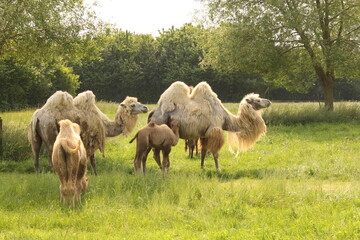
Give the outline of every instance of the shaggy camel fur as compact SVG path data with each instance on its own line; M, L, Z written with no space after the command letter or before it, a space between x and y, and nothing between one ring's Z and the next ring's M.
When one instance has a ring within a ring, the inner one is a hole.
M79 124L82 130L81 137L83 141L95 175L97 175L94 153L98 149L104 154L105 140L107 136L112 137L122 133L127 134L133 130L137 120L137 114L147 112L147 107L138 102L136 98L128 97L119 105L114 121L109 120L106 115L101 112L95 105L95 96L90 90L79 94L75 99L67 92L57 91L49 98L44 106L40 109L36 110L32 117L30 125L28 137L31 144L34 155L34 167L38 172L39 164L39 153L43 141L47 148L49 156L49 165L51 168L51 156L55 139L58 133L58 127L57 123L61 120L68 119Z
M191 94L188 86L184 82L177 81L172 84L160 97L157 108L150 114L148 120L153 121L157 124L162 124L167 122L169 118L179 121L180 125L180 138L185 139L195 139L200 137L202 147L201 154L201 166L203 169L205 156L207 151L212 152L214 159L216 170L220 173L220 168L218 164L218 153L224 143L223 130L235 132L242 132L245 140L254 143L257 139L252 136L259 136L265 133L266 126L261 116L257 111L263 108L269 107L271 103L269 100L260 98L258 95L254 94L247 95L241 102L239 107L241 110L238 115L231 114L222 104L210 87L206 82L202 82L195 86Z
M257 111L263 108L258 101L259 95L257 94L247 94L241 102L239 107L238 114L243 120L244 126L248 126L243 131L237 132L228 132L228 138L229 150L237 157L241 151L245 151L253 146L258 139L263 135L266 134L267 129L265 124L261 116L261 111ZM245 131L252 128L257 130L254 131ZM237 153L234 152L233 147L237 147ZM252 108L247 107L251 104ZM246 116L251 116L250 118ZM251 110L254 109L255 111Z
M55 142L52 155L52 161L54 169L58 176L60 181L60 193L62 202L67 205L69 200L73 208L75 207L74 199L76 195L80 203L80 193L85 190L87 186L86 172L87 160L86 151L80 136L80 126L67 119L59 121L60 130Z
M137 142L136 149L136 154L134 160L134 165L136 174L141 174L141 164L142 166L144 176L146 173L146 164L147 156L151 149L154 148L154 158L158 165L162 170L163 174L169 170L170 164L169 155L171 151L171 147L176 145L178 141L179 137L179 125L178 121L174 120L170 122L170 129L166 124L158 125L152 122L147 125L138 131L134 138L129 142L132 143L136 138ZM163 154L163 160L161 164L160 157L160 149Z

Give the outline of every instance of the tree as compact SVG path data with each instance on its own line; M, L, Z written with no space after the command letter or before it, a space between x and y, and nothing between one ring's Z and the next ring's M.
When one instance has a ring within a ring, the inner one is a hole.
M98 99L117 101L127 96L141 96L140 101L156 101L158 94L161 90L158 85L159 81L157 50L155 40L151 35L143 34L136 34L126 31L116 30L107 37L106 45L99 58L91 61L84 60L82 64L74 67L76 73L80 75L80 80L82 83L80 89L83 90L92 89L96 95Z
M263 75L266 80L274 82L281 86L300 91L310 88L314 81L320 80L323 88L325 107L333 111L334 93L334 83L335 79L344 77L349 78L360 78L360 17L360 2L356 0L226 0L198 0L206 4L208 10L207 15L212 22L216 24L216 30L212 32L206 45L207 51L205 62L219 68L253 70Z
M89 44L95 33L102 29L100 20L99 22L93 13L87 10L87 7L82 0L46 0L42 1L36 0L2 0L0 3L0 59L15 59L23 61L29 60L34 61L35 59L43 61L60 57L66 59L77 57L83 57L86 53L93 52L96 47L95 45Z

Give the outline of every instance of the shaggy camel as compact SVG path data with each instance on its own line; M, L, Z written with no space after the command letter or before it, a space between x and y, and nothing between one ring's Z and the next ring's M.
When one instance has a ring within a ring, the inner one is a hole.
M58 133L58 127L57 123L61 120L68 119L79 124L82 130L81 137L83 141L95 175L97 175L94 153L98 148L104 154L105 138L115 136L121 134L128 134L133 130L138 118L137 114L147 112L147 107L138 102L136 98L128 97L119 105L114 121L111 120L96 107L95 102L95 95L90 91L86 91L73 98L68 92L57 91L49 98L44 106L40 109L36 110L32 117L30 125L28 137L31 144L34 155L34 166L36 171L38 171L39 165L39 153L43 141L47 148L49 156L49 165L51 168L51 156L55 139Z
M69 200L74 209L75 204L74 199L76 195L80 203L80 195L83 190L84 191L87 186L86 170L87 160L86 151L80 136L80 126L67 119L59 121L60 130L55 142L52 154L52 161L54 169L58 176L60 181L60 193L62 202L67 205Z
M266 132L266 126L261 114L260 109L269 107L271 104L270 100L260 98L258 94L252 94L246 95L240 103L238 115L231 114L223 105L211 88L206 82L202 82L197 85L190 94L189 88L184 82L177 81L172 84L160 97L157 108L150 113L148 120L153 121L157 124L162 124L167 122L169 118L179 121L180 125L180 138L185 139L195 139L200 137L200 141L202 146L201 155L201 167L204 168L204 161L207 151L212 152L217 172L221 172L218 162L219 151L224 143L223 130L241 133L244 141L254 143Z
M137 174L141 174L141 164L142 166L144 176L146 173L146 164L147 156L151 149L154 148L154 158L158 165L162 170L163 174L169 170L170 164L169 155L171 151L171 147L176 145L178 141L179 137L179 125L178 121L174 120L170 122L170 129L166 124L158 125L152 122L140 129L134 137L130 142L131 144L136 138L137 142L136 149L136 154L134 160L134 167ZM160 157L160 149L163 154L163 160L161 164Z

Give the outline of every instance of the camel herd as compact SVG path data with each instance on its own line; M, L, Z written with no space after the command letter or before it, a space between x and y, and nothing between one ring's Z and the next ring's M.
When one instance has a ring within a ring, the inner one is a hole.
M271 103L268 99L260 98L258 94L247 94L240 103L237 115L231 114L223 105L211 88L206 82L201 82L193 88L182 82L178 81L170 85L160 97L156 108L149 113L147 125L140 129L130 143L136 139L136 151L133 163L136 173L145 175L147 154L153 149L154 153L153 157L164 175L169 170L170 164L169 156L172 146L176 145L179 138L185 139L189 150L189 156L192 157L194 149L199 141L201 148L201 167L203 169L206 153L211 152L214 159L216 170L220 172L218 160L219 152L224 143L224 136L223 131L228 131L230 146L237 146L237 152L246 150L254 144L266 131L266 126L261 114L261 109L269 107ZM95 156L96 150L100 150L104 155L106 137L112 137L121 134L128 135L134 128L138 118L138 114L148 112L147 107L139 102L133 97L127 97L118 107L114 120L110 120L95 104L95 96L90 90L79 94L74 98L66 92L56 91L47 101L43 107L35 111L31 120L28 136L34 155L34 170L39 171L39 154L42 143L46 145L49 155L49 166L53 167L59 178L61 201L67 205L69 201L74 208L76 198L80 203L82 194L88 186L88 180L86 173L88 160L92 167L95 175L97 175ZM163 154L163 161L160 160L160 150Z

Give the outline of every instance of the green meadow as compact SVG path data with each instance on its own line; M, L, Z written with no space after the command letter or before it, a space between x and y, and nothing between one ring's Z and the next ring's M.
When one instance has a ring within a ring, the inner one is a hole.
M95 177L89 167L89 187L82 200L82 204L72 210L60 204L59 183L57 176L49 169L46 150L41 152L41 174L34 173L32 155L27 139L27 129L34 109L3 113L2 156L0 162L0 239L360 239L360 103L336 103L334 112L322 111L317 103L275 103L263 113L269 130L254 147L235 158L229 151L226 142L220 153L219 162L222 172L217 174L211 154L205 158L205 169L200 169L200 156L189 159L181 139L170 154L171 168L170 173L164 177L149 153L147 164L147 177L135 176L132 163L136 144L128 142L140 127L146 124L147 114L141 115L134 131L128 136L108 137L104 157L98 152L96 156L99 176ZM114 103L99 102L98 107L112 119L118 105ZM239 104L225 103L229 110L236 113ZM151 110L156 105L149 105Z

